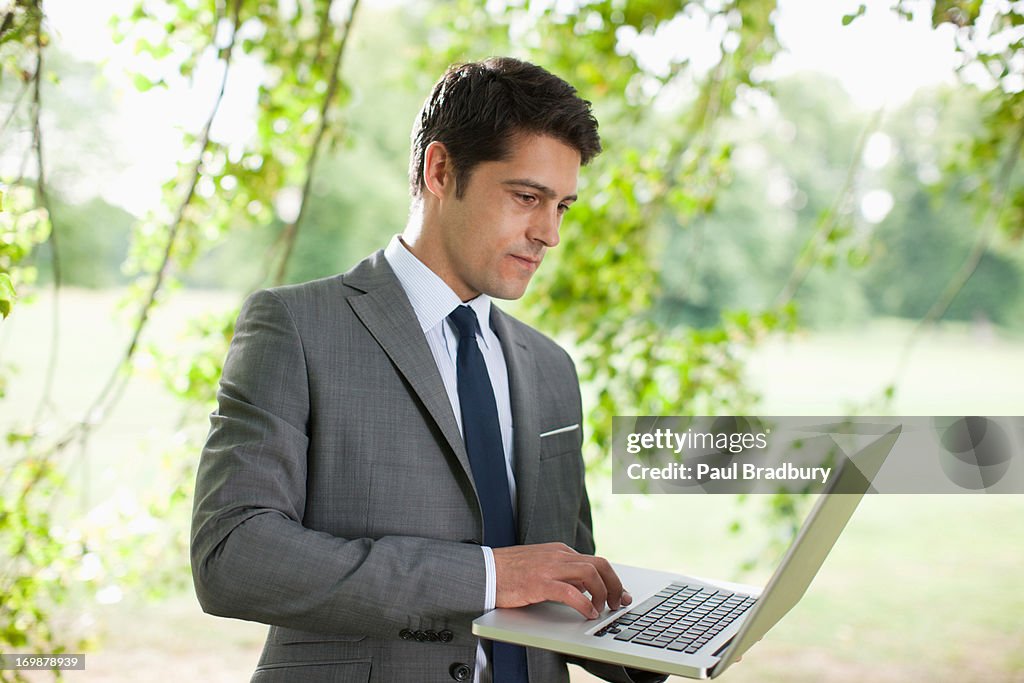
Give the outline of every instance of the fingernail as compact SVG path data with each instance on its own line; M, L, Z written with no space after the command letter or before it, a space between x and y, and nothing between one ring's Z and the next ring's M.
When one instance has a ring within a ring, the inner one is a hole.
M624 590L622 594L622 604L627 605L632 603L633 599L630 593Z
M599 615L598 611L594 608L591 608L590 614L590 618L592 619L596 619Z

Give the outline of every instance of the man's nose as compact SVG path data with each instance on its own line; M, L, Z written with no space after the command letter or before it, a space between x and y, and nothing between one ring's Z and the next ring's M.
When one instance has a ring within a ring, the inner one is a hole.
M532 227L530 237L535 240L539 241L549 248L557 246L560 241L559 231L562 218L556 205L551 211L544 212L542 216L538 216Z

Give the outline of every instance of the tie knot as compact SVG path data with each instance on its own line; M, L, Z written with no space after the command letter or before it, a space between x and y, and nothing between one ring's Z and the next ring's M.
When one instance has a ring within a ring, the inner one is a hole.
M460 339L467 338L475 338L477 327L477 320L476 313L469 306L463 305L456 307L448 317L454 323Z

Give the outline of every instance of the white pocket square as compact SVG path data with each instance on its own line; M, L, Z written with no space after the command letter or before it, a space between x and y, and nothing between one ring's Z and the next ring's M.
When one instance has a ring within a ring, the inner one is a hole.
M551 430L540 434L540 438L542 438L559 434L573 431L579 429L579 425L580 424L576 423L571 425Z

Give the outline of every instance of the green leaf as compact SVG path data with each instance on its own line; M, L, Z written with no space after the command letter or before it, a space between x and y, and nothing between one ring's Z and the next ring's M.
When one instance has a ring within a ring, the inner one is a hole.
M980 14L981 6L981 0L937 0L933 8L932 23L936 27L943 23L951 23L958 26L974 25Z
M134 74L133 82L137 90L144 92L149 90L154 86L154 82L142 74Z
M855 13L847 14L842 17L842 26L848 26L855 20L861 16L865 15L866 8L866 4L861 4L858 9Z
M16 293L9 275L6 273L0 273L0 316L6 318L10 313L13 302L16 297Z

